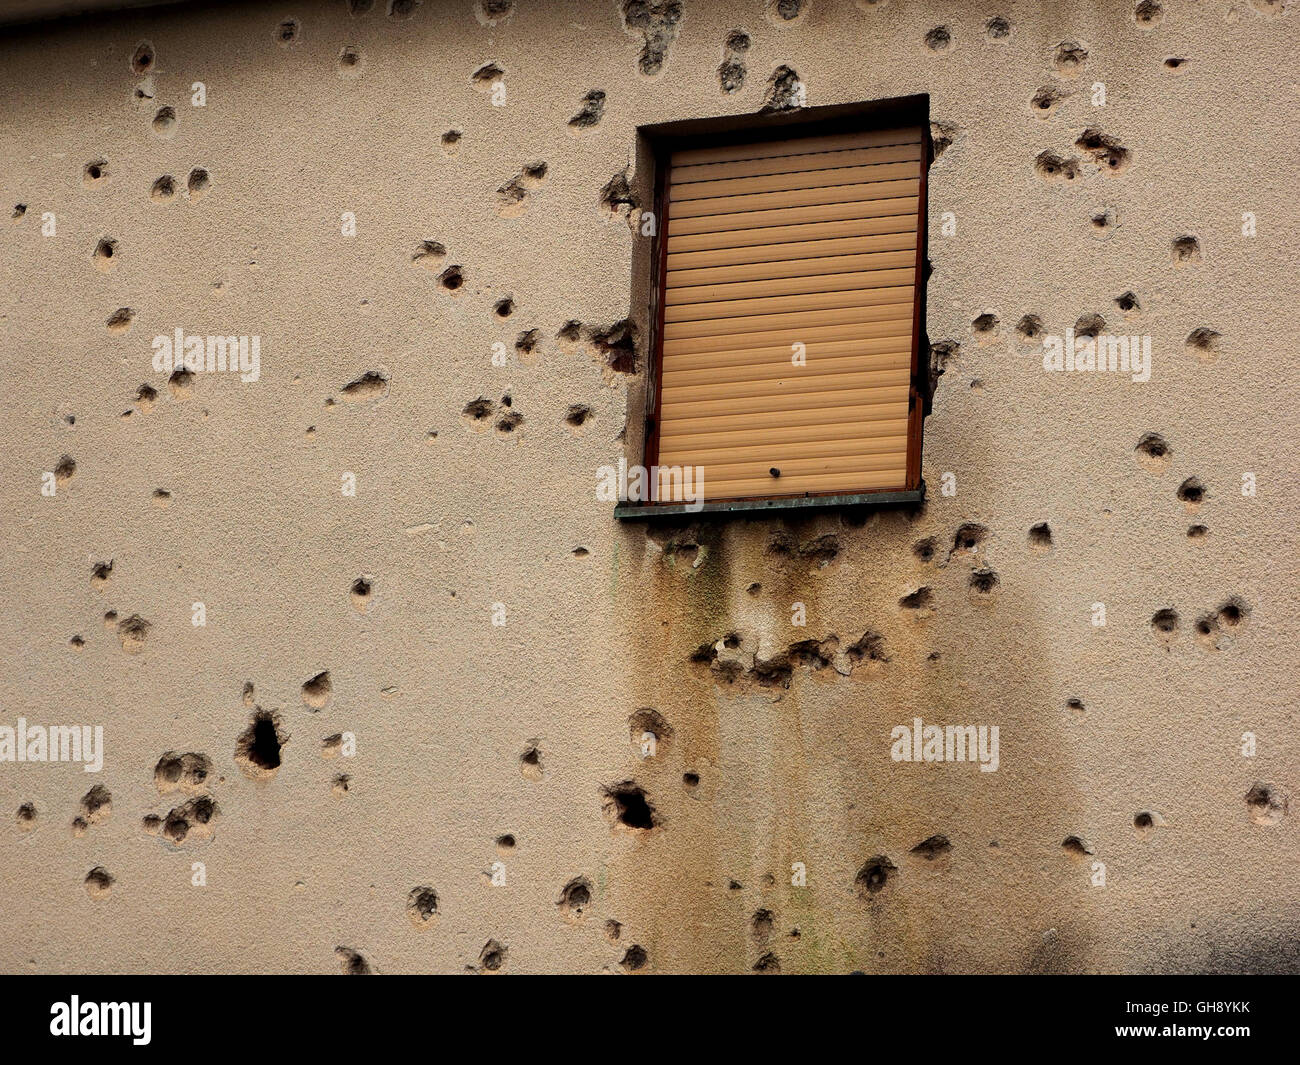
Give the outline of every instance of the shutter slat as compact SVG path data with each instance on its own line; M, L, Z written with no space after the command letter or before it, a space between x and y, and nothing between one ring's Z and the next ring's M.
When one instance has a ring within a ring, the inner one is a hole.
M728 214L715 214L698 217L674 218L670 213L668 221L669 249L673 247L671 238L675 236L769 228L790 225L900 216L908 216L914 227L918 205L917 197L900 196L858 201L814 204L810 206L795 206L761 211L743 210Z
M826 205L851 203L863 207L904 197L916 188L916 179L866 180L857 183L832 185L827 187L798 188L779 191L714 197L671 204L669 218L686 219L709 217L727 217L738 213L761 212Z
M674 271L669 275L668 303L702 301L682 297L702 291L734 288L754 297L764 294L764 288L756 281L779 285L790 282L785 291L793 293L801 290L794 286L796 278L801 285L809 277L853 281L843 287L872 287L868 277L863 285L864 275L872 271L909 267L914 270L915 252L895 251L861 255L787 260L774 263L744 264L733 267L714 267L697 270Z
M669 198L673 213L682 215L682 205L717 199L756 194L883 182L914 178L919 175L919 160L843 167L807 172L788 173L679 184L675 179L669 189Z
M871 165L894 162L921 161L921 148L919 140L913 143L873 148L854 149L707 164L672 167L672 178L674 185L716 180L759 176L773 174L806 172L850 166Z
M919 214L924 147L919 126L678 152L668 175L655 460L660 467L694 467L701 472L706 500L903 489L908 482Z
M795 156L821 152L919 142L921 130L918 126L887 130L875 130L723 146L712 148L689 149L672 152L671 163L672 167L727 161Z
M909 233L915 237L918 222L916 213L886 215L787 225L771 224L746 229L742 227L714 232L701 232L683 235L669 234L667 246L670 258L677 253L772 245L779 246L787 242L802 242L826 238L853 237Z
M746 248L733 248L673 254L667 256L668 279L675 279L678 271L792 261L798 262L810 257L827 258L838 256L869 254L887 251L915 251L916 235L912 232L863 237L848 237L762 245Z

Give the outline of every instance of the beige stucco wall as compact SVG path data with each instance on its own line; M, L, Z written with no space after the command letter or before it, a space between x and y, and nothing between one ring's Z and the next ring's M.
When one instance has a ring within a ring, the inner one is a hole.
M658 75L640 71L643 38L613 2L520 2L493 26L471 2L426 2L399 20L382 3L354 18L345 2L231 5L108 15L14 29L0 44L0 341L4 356L0 723L102 724L105 767L0 762L0 969L7 971L465 971L501 945L500 972L628 970L704 971L967 971L1297 970L1297 941L1296 407L1297 12L1263 0L1166 1L1155 25L1138 25L1130 2L962 4L808 0L789 22L760 2L687 1ZM656 527L618 524L595 494L596 471L639 434L641 381L610 369L590 334L632 317L644 369L643 238L599 201L605 184L633 161L639 124L757 111L779 65L797 70L811 106L927 93L947 146L930 170L929 339L952 342L925 429L923 511ZM1039 342L1016 333L1026 314L1057 335L1088 314L1153 342L1152 380L1044 373ZM174 331L261 336L260 380L201 374L181 389L151 367L151 338ZM911 720L1000 726L999 769L892 761L890 730ZM288 737L277 772L248 775L236 746L260 706ZM625 780L643 788L660 823L647 833L609 822L602 789ZM749 33L744 88L726 96L717 79L728 34ZM782 682L760 683L794 642L834 640ZM1074 143L1091 127L1130 153L1113 174ZM205 754L207 778L154 779L165 752ZM592 89L607 94L600 122L577 133L568 123ZM1048 180L1034 165L1045 150L1078 162L1074 180ZM421 885L436 890L438 916L418 928L407 899ZM503 207L497 190L540 160L521 207ZM639 757L643 707L665 719L656 755ZM880 891L860 891L854 879L876 855L894 866ZM143 101L131 56L147 40L156 57ZM556 904L575 877L591 884L581 917ZM488 62L504 70L505 105L471 75ZM324 758L323 739L349 731L356 756ZM328 670L326 705L310 706L301 686ZM76 470L47 497L41 480L68 456ZM1134 450L1152 432L1167 442L1165 462ZM461 414L478 397L497 405L483 424ZM868 632L879 636L875 658L845 653ZM1199 505L1176 497L1188 477L1207 489ZM1173 242L1191 234L1200 258L1179 262ZM930 859L912 849L937 834L951 844ZM713 666L691 656L734 633ZM412 263L422 241L440 242L447 255ZM1151 628L1167 607L1179 617L1171 637ZM497 431L503 395L523 422ZM1220 334L1207 351L1185 343L1200 328ZM448 265L464 270L455 295L438 282ZM971 590L973 571L998 576L990 594ZM176 180L171 200L150 198L161 175ZM102 238L117 241L110 265L93 258ZM1030 543L1029 529L1046 522L1051 549ZM564 422L573 404L592 410L580 428ZM372 370L387 384L342 391ZM899 605L924 586L929 609ZM944 24L949 48L925 43Z

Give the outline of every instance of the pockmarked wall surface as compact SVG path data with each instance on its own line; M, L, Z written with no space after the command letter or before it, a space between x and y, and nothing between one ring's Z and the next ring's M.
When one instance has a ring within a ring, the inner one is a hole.
M1269 0L947 4L894 0L303 3L194 5L8 27L0 44L0 344L4 359L0 648L0 968L6 971L596 972L1293 971L1299 968L1296 484L1297 10ZM636 129L650 123L929 94L931 117L927 314L933 409L925 424L923 508L667 524L619 523L597 490L600 467L639 461L648 366L650 179ZM226 371L171 362L179 332L226 360ZM1111 336L1150 356L1111 370Z

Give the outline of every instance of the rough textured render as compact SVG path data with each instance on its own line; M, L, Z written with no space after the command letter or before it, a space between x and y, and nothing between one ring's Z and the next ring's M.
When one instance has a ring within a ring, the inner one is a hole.
M0 336L5 360L0 725L102 725L104 766L0 761L0 968L6 971L598 972L1272 971L1300 969L1298 845L1296 388L1297 11L1282 0L952 4L868 1L300 2L119 11L8 28L0 45ZM928 336L936 388L923 446L928 501L919 510L653 525L619 522L594 493L599 466L639 458L650 323L640 218L651 192L636 127L666 121L909 96L930 95ZM1042 339L1069 331L1150 336L1152 376L1044 372ZM259 337L259 375L155 371L153 338L186 334ZM894 759L896 727L998 725L999 765Z

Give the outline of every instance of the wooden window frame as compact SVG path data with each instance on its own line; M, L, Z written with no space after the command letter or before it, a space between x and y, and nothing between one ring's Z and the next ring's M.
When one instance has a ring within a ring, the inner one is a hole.
M681 503L617 503L614 516L621 519L647 519L774 510L834 508L879 508L917 505L925 499L925 485L921 475L923 423L928 403L928 358L923 359L926 293L928 218L928 171L933 152L929 131L929 97L922 95L881 101L657 124L638 128L647 164L653 168L653 209L656 221L655 245L650 260L650 348L641 464L648 470L657 464L659 449L668 220L667 181L672 153L683 149L753 143L797 137L865 131L915 125L921 128L922 157L918 194L918 219L907 437L907 465L904 489L849 493L800 494L712 500L695 507Z

